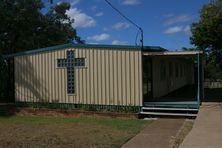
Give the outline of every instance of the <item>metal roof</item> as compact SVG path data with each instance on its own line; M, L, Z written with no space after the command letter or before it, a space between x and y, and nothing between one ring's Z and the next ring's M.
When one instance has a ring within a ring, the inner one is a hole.
M138 50L142 50L142 51L147 52L163 51L167 51L165 49L158 46L145 46L144 45L143 50L141 48L141 46L123 45L110 45L92 44L76 44L70 43L68 44L58 45L50 47L42 48L31 50L24 51L13 54L6 55L3 57L8 58L18 56L28 55L41 53L46 52L52 51L59 50L66 48L88 48L105 49L123 49Z
M203 51L199 51L195 50L196 51L167 51L153 52L147 52L142 54L148 56L150 55L155 56L194 56L198 54L203 54Z

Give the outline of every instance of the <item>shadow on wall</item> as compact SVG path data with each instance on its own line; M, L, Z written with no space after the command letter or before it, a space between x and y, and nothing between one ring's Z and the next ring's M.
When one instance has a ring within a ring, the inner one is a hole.
M207 102L222 102L222 88L205 88L205 99L202 101Z
M195 85L186 85L182 87L171 92L166 95L159 98L149 99L150 102L175 102L192 101L196 101L197 90L197 86Z
M204 82L205 90L204 88L205 92L205 99L202 101L207 102L222 102L222 80L215 80L213 81L207 80Z
M30 57L24 56L22 59L24 60L15 60L16 63L15 64L17 71L15 74L18 80L14 82L17 87L16 90L15 89L17 95L14 97L17 97L17 99L20 99L27 102L45 102L48 97L49 96L45 94L49 91L47 91L46 84L43 79L42 79L38 76L36 72L40 73L40 72L39 68L38 71L34 69L33 65L30 60ZM38 67L42 69L41 65L38 65Z
M14 83L12 77L13 79L13 62L12 65L9 61L2 58L0 54L0 103L9 103L14 102L14 96L13 92L14 88L13 87Z

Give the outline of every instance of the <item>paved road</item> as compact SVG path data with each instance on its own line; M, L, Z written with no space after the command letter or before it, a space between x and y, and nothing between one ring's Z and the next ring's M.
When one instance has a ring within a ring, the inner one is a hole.
M121 147L124 148L171 148L174 143L175 138L179 130L183 124L184 120L185 119L158 119L152 123L147 127L143 130L137 135Z
M180 147L181 148L222 148L222 103L203 103L199 111L197 118L191 131L184 140Z

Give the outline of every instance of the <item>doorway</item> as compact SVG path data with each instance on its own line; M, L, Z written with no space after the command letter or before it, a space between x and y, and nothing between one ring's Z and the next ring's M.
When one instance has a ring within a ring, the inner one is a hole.
M152 58L148 56L143 56L143 102L146 102L153 98L153 92L152 77Z

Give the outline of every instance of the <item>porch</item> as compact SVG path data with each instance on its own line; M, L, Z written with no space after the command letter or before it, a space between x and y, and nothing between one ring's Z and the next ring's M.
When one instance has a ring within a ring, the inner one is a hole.
M179 115L186 116L196 116L202 99L204 94L203 87L203 69L202 52L196 51L183 51L179 52L167 51L162 52L155 52L151 53L145 52L143 54L143 106L141 112L142 114L155 115L171 115L175 116Z

